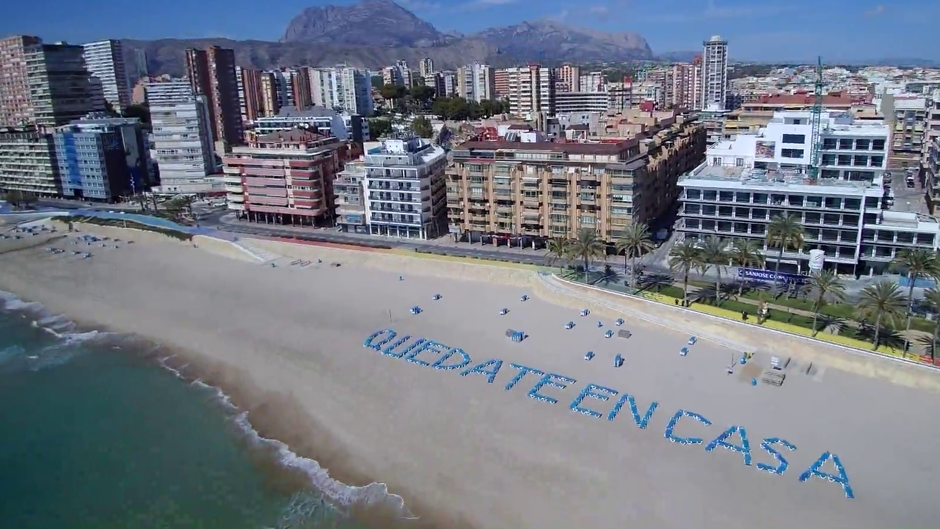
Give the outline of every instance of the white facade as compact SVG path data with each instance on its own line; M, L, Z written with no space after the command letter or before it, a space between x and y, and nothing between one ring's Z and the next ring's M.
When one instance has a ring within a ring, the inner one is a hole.
M458 69L457 77L459 95L468 101L482 102L484 100L493 100L495 97L495 71L492 66L480 64L471 64Z
M189 193L203 193L222 190L220 183L207 177L215 172L215 158L207 104L204 96L195 96L189 83L183 79L166 82L148 84L146 88L150 108L153 133L153 157L159 169L161 184L154 192L166 194Z
M550 68L545 68L535 65L520 67L506 69L508 76L508 96L511 114L529 119L539 112L544 112L548 115L554 115L555 109L555 71Z
M129 82L125 62L125 58L121 43L117 40L105 40L83 44L85 64L90 76L97 78L100 82L104 100L110 104L114 110L119 113L131 103Z
M333 68L319 68L310 70L311 93L314 105L327 108L343 110L351 114L357 114L363 116L371 116L374 110L371 94L371 79L367 72L348 67L337 67Z
M782 271L807 272L811 250L823 250L826 266L845 274L881 273L902 249L915 247L938 248L940 225L935 218L913 213L886 211L883 175L888 162L886 148L890 133L889 128L879 121L855 121L847 114L824 112L822 117L820 178L809 179L811 119L810 112L777 112L768 126L755 135L740 135L735 140L720 142L707 150L705 163L680 179L680 231L686 237L703 238L710 235L731 238L752 238L765 241L769 220L778 216L797 216L805 231L806 245L801 249L784 251ZM778 249L764 247L767 262L775 263Z
M723 109L727 107L728 77L728 43L719 36L714 36L704 43L702 62L702 80L701 99L699 108L707 108L711 105L717 105Z
M354 127L361 127L362 141L369 141L369 133L368 120L354 115L337 113L331 109L318 107L314 107L301 111L296 111L290 108L285 108L276 116L261 117L254 122L254 132L260 135L281 131L287 131L299 128L309 127L321 134L330 135L339 139L355 141Z
M371 234L407 238L432 239L447 234L445 167L448 159L443 148L417 138L405 140L395 139L385 140L381 145L367 150L364 156L365 177L363 184L366 223Z

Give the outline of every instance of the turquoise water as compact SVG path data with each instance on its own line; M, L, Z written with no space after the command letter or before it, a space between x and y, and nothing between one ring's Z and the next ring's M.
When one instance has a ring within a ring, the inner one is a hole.
M219 397L218 390L186 381L154 362L161 354L155 346L121 336L74 332L69 322L45 316L20 302L7 300L6 306L20 310L0 310L0 528L96 528L295 528L352 527L337 510L320 499L307 475L279 464L277 449L247 434L236 410Z

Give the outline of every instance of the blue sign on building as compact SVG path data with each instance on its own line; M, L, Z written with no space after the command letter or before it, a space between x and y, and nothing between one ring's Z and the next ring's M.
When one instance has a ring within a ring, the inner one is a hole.
M810 280L808 276L780 272L776 274L773 270L746 268L738 268L737 278L741 279L745 279L763 281L774 282L776 276L777 282L792 284L804 284Z

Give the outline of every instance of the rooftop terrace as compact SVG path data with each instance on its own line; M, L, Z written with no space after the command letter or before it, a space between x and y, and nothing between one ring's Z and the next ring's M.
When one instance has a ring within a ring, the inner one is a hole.
M714 188L766 188L808 193L841 194L865 194L871 196L879 196L883 193L880 176L873 181L855 181L827 178L810 179L808 175L793 170L760 169L732 166L714 166L703 163L687 175L682 176L678 183L683 186L700 186Z

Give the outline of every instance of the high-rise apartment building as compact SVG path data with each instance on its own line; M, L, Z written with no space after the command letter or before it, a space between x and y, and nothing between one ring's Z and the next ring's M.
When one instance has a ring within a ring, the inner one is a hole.
M103 98L111 107L114 111L119 113L130 104L130 89L127 71L125 65L125 56L120 40L106 40L83 44L85 64L89 75L100 80Z
M349 67L341 66L342 67L310 69L312 98L314 105L346 111L351 114L357 114L363 116L370 116L373 111L373 103L371 95L371 79L366 72Z
M580 80L581 81L580 67L572 65L564 65L556 70L557 81L556 82L556 90L559 92L581 92Z
M311 90L311 80L309 67L302 67L294 71L291 79L294 107L298 110L304 110L313 106L313 102Z
M135 81L145 77L149 76L149 72L148 59L145 50L136 48L132 49L125 49L125 65L130 81Z
M605 90L606 80L603 72L592 72L580 75L580 80L579 82L581 91L588 92L597 92Z
M498 69L494 71L495 99L505 99L509 97L509 90L510 76L509 69Z
M505 71L509 74L508 83L508 97L510 108L510 113L518 116L531 117L536 113L543 112L550 116L555 113L555 71L550 68L543 68L538 65L531 65L524 67L509 68Z
M61 182L59 177L58 166L55 161L55 152L51 134L42 132L32 125L22 127L0 128L0 191L16 190L35 194L41 197L57 197L61 195Z
M151 82L146 88L151 117L154 157L159 169L161 186L155 192L167 194L188 193L204 193L216 190L214 184L206 177L215 173L215 155L208 106L205 95L195 95L190 83L186 81Z
M195 95L205 96L209 106L209 114L212 127L214 141L223 141L229 144L237 144L244 140L244 132L239 105L239 97L235 69L234 50L213 46L206 50L192 49L186 50L186 67L187 75Z
M0 127L21 127L33 121L34 113L31 105L26 63L26 48L41 43L41 39L34 36L13 36L0 39Z
M444 90L444 97L454 97L457 93L457 75L453 72L443 72L442 74Z
M26 48L25 53L27 80L34 122L39 126L51 127L64 125L81 118L94 111L103 111L103 98L100 90L101 84L91 82L85 63L82 46L63 44L35 44Z
M430 57L422 59L420 66L420 76L425 77L435 73L433 61Z
M333 181L347 159L359 151L350 151L347 143L334 137L321 135L309 130L295 129L290 131L281 131L249 138L246 145L233 147L232 152L224 157L224 182L230 209L237 211L240 217L257 222L309 226L330 224L335 216Z
M260 72L260 85L261 115L266 116L274 116L280 111L281 105L280 103L281 99L278 93L278 84L276 75L272 72Z
M495 81L494 70L490 65L476 64L472 64L458 68L457 75L457 86L458 95L469 101L481 102L484 100L492 100L495 96Z
M138 119L112 118L102 116L76 121L53 134L56 161L61 182L62 196L67 197L112 202L123 196L130 196L146 190L149 183L149 159L144 131Z
M703 42L702 69L702 96L700 108L707 108L714 105L719 109L726 109L727 105L728 85L728 42L719 36L713 36L708 40Z
M881 112L892 131L891 145L888 168L895 169L919 168L923 150L928 112L928 98L923 95L901 94L897 95L887 94L883 97L881 104Z
M445 177L444 173L447 162L447 155L443 148L418 138L385 140L381 145L370 149L364 153L364 167L366 175L363 184L366 220L371 234L405 238L428 239L438 238L447 232Z
M253 122L263 115L263 109L262 86L261 82L262 76L262 72L254 69L242 68L240 74L241 79L240 106L242 100L244 101L243 114L243 122L248 123Z

